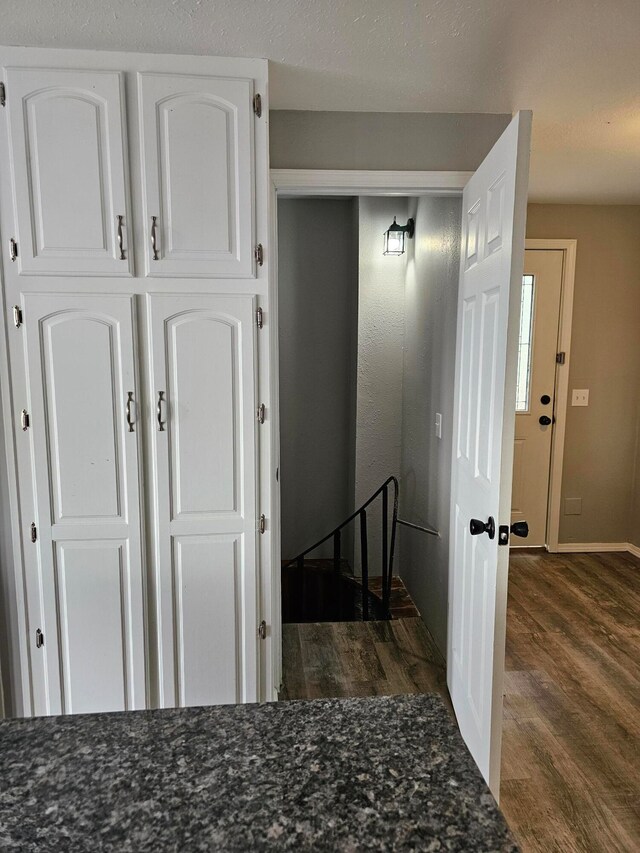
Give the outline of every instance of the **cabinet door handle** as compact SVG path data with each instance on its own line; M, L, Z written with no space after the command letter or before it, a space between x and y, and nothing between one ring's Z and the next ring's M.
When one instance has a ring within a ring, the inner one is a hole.
M153 255L152 254L153 260L158 260L159 258L157 247L157 219L156 215L151 217L152 222L151 229L151 243Z
M134 432L134 421L132 418L132 403L134 403L133 398L133 391L127 392L126 414L126 418L129 430L129 432Z
M123 244L123 216L118 214L117 219L117 238L119 250L119 260L126 260Z
M162 406L166 401L164 396L165 392L159 390L158 394L157 411L157 416L158 428L160 432L165 431L165 426L166 420L162 420Z

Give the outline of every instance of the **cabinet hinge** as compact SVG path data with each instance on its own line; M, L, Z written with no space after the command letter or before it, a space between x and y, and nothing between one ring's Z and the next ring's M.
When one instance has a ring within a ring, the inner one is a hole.
M266 530L266 518L264 514L263 513L260 517L259 522L259 530L260 534L264 534Z
M6 104L6 93L5 84L2 82L0 82L0 106L5 106Z
M16 304L13 308L13 314L14 324L16 328L20 328L23 322L23 313L21 308Z
M44 635L41 629L38 628L35 633L36 648L40 648L44 646Z
M253 99L253 109L255 114L259 119L262 115L262 100L260 94L256 94Z
M262 267L264 260L264 254L263 245L260 243L255 247L254 252L254 258L258 266Z
M559 364L564 365L566 361L566 353L564 352L558 352L556 355L556 363Z
M32 543L35 543L37 540L37 528L35 522L32 522L30 527L31 539Z
M21 413L21 422L22 430L27 431L30 426L30 417L26 409L23 409Z
M18 256L18 244L15 238L10 238L10 259L13 263L17 260Z
M259 307L256 311L256 323L258 329L262 329L264 324L263 309Z
M257 420L259 424L264 424L266 411L265 404L260 404L257 409Z
M258 630L258 637L263 640L266 639L267 632L267 628L266 621L262 620L259 625Z

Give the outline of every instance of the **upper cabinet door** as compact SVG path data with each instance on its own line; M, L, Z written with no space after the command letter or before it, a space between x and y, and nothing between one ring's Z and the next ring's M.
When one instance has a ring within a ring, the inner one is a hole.
M121 74L114 72L45 69L9 68L6 75L9 139L16 221L17 261L20 274L37 275L130 275L133 271L127 237L130 227L126 178L124 106Z
M249 80L158 74L138 74L139 90L145 230L147 234L146 275L177 277L254 277L253 246L253 125L252 106L253 82Z

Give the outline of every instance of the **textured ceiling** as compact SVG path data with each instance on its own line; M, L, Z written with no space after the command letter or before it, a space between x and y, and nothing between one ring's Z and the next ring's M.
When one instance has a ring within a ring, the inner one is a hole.
M531 193L533 200L640 203L640 0L317 0L0 0L0 40L6 44L265 57L271 60L271 106L276 109L445 112L510 112L523 107L535 111Z

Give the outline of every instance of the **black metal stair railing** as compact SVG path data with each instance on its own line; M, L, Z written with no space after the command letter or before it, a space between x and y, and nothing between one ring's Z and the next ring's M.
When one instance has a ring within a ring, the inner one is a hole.
M368 524L367 510L381 494L382 498L381 520L382 526L382 611L384 619L391 619L390 608L391 584L393 572L393 565L398 517L398 501L399 485L396 476L390 476L371 496L365 503L330 533L294 558L283 563L283 570L295 563L302 573L305 568L305 558L327 542L333 539L333 571L336 576L341 576L342 550L342 530L358 517L360 526L360 544L362 603L362 617L365 621L370 619L369 596L369 569ZM389 525L389 491L392 491L391 525Z

